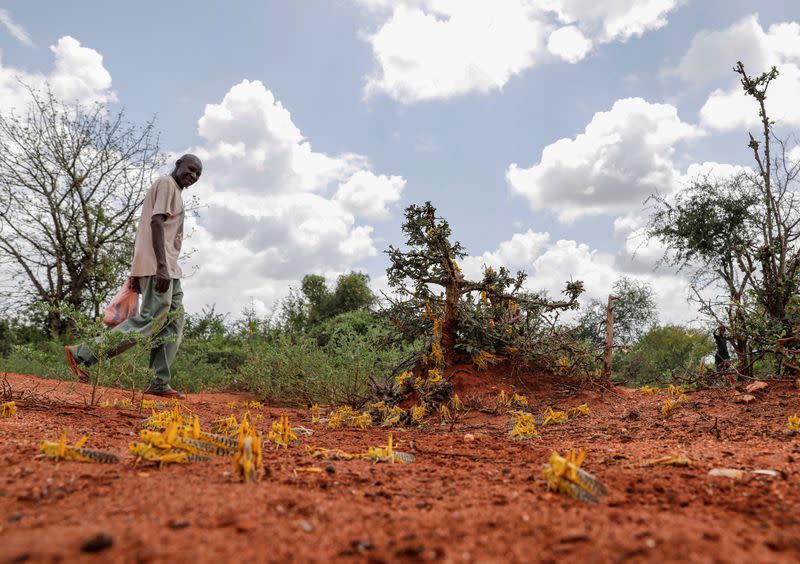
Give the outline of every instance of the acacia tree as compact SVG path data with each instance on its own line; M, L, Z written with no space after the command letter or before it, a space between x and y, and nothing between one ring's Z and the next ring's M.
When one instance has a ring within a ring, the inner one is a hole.
M649 234L662 242L669 250L666 259L681 268L688 267L695 269L692 282L701 310L717 321L725 321L732 328L731 337L739 358L739 370L749 372L754 360L769 352L774 353L778 370L783 371L786 350L780 343L793 342L795 330L790 305L799 288L800 262L800 211L796 192L800 163L791 159L791 147L773 133L774 122L768 117L766 103L769 86L779 75L776 68L757 76L749 76L739 61L733 70L738 74L745 94L753 98L757 105L761 128L760 141L750 134L748 146L752 151L756 166L752 173L743 172L723 182L700 178L673 199L655 197L655 210L650 220ZM708 298L708 288L721 286L726 294L721 299Z
M739 372L749 373L751 364L752 318L750 292L755 271L753 243L758 237L753 228L757 224L759 200L746 174L741 173L722 181L707 175L696 179L686 188L672 198L652 197L656 205L650 219L649 235L658 239L670 251L663 260L690 272L690 281L694 296L706 316L729 327L729 337L737 354Z
M96 317L111 291L116 289L129 267L135 230L135 216L155 173L166 162L158 147L158 137L152 121L140 127L126 122L123 110L111 116L106 105L67 104L56 99L51 91L39 92L29 88L29 106L21 116L13 110L0 112L0 266L8 273L2 289L10 307L24 307L41 301L48 309L47 326L55 334L63 334L68 328L68 321L56 311L65 306Z
M744 91L758 103L762 142L757 141L750 133L748 146L752 151L757 166L754 185L760 198L764 216L758 225L760 232L759 245L755 250L755 259L760 267L753 287L756 299L780 331L779 337L789 337L793 334L792 318L787 310L793 297L798 293L800 266L800 249L797 244L800 239L800 212L796 190L800 161L790 161L788 144L775 136L773 130L774 123L768 116L766 108L767 91L771 82L779 76L776 67L756 77L751 77L746 73L742 63L738 62L734 70L739 75ZM778 367L782 366L783 354L777 349ZM778 147L777 155L773 155L773 140Z
M564 291L567 299L558 301L549 299L543 294L524 290L526 275L523 271L512 276L507 269L485 268L483 280L473 281L465 278L457 263L466 253L459 241L451 242L451 230L446 220L436 216L436 210L430 201L422 205L412 205L406 208L402 229L406 237L406 249L390 246L387 252L391 264L387 271L389 285L394 289L397 297L392 299L389 314L395 326L409 339L434 337L434 364L450 365L455 361L459 348L475 358L480 339L491 340L511 346L519 343L521 335L531 333L544 313L577 308L577 299L584 289L581 281L568 282Z
M286 327L294 331L304 331L318 325L325 320L343 313L368 309L375 303L375 297L369 286L369 275L353 271L339 276L333 289L329 289L324 277L316 274L307 274L302 279L300 291L293 290L281 305L281 318Z
M658 323L658 314L652 285L623 276L613 283L611 292L615 297L613 328L614 328L614 345L627 347L639 340L645 333ZM587 340L595 347L603 347L605 338L607 314L605 302L593 298L581 312L577 322L577 330L578 336Z

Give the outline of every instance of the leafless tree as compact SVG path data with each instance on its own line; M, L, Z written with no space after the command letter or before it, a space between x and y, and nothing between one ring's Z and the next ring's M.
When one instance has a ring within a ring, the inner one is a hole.
M137 211L156 172L166 161L158 146L158 136L152 119L141 127L130 123L122 110L112 115L104 104L87 105L59 101L49 89L43 92L28 88L29 105L21 114L13 110L0 112L0 267L5 273L0 292L6 308L23 308L40 301L49 309L46 322L53 334L63 334L68 330L67 321L57 310L66 306L96 317L109 294L119 285L130 265Z
M691 282L702 311L718 322L725 322L731 329L730 337L737 352L740 372L749 372L754 362L768 353L774 354L777 372L800 371L796 358L800 352L800 211L800 162L793 151L796 145L776 136L773 122L768 116L766 103L769 87L779 74L775 67L757 76L750 76L739 61L732 70L739 76L743 91L757 103L760 131L758 138L749 133L748 146L752 151L755 166L752 172L744 172L722 182L713 182L700 178L674 198L654 197L656 211L651 217L649 235L658 239L670 250L669 261L681 267L690 266L698 268ZM709 298L702 292L713 286L723 289L723 295Z

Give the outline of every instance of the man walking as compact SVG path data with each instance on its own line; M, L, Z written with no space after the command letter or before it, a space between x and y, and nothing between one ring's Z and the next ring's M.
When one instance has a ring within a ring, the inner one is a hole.
M156 343L151 351L149 367L155 374L146 392L163 397L182 399L186 396L170 387L171 375L170 368L180 345L184 323L182 304L183 294L180 283L182 272L178 263L182 242L185 211L181 192L196 182L202 174L202 163L196 155L186 154L178 159L171 174L160 178L151 186L145 197L135 241L130 283L133 290L141 294L141 306L139 314L124 321L110 331L128 335L155 336ZM89 382L89 373L85 369L99 361L88 343L65 347L67 359L73 373L83 382ZM114 356L133 346L135 339L124 339L105 355ZM103 341L100 335L94 344Z
M730 369L731 361L726 339L725 334L726 329L723 324L719 324L716 331L712 333L716 345L715 360L715 365L717 374L723 373L727 373L731 384L734 384L734 379Z

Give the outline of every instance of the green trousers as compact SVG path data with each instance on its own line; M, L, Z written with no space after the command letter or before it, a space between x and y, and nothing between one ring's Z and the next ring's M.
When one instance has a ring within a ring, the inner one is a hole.
M155 336L156 343L151 350L149 365L155 376L148 387L148 391L162 391L170 389L171 372L170 368L181 342L184 324L184 313L182 307L183 294L179 279L173 279L165 292L159 293L155 291L156 276L138 278L141 293L140 298L140 310L138 315L124 321L103 335L97 337L93 343L95 347L104 348L102 344L110 333L121 333L125 335L137 335L147 337ZM89 343L83 343L73 348L73 354L77 361L87 367L99 362ZM122 339L114 346L105 352L105 356L110 358L127 350L136 343L136 339Z

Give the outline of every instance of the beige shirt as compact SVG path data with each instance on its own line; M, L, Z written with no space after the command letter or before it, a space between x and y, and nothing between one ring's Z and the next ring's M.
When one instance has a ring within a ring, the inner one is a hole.
M182 274L178 261L182 243L185 212L182 197L182 191L170 174L162 177L155 181L148 191L145 197L135 240L133 261L130 275L138 277L155 275L157 268L157 259L153 248L151 227L150 223L152 216L159 214L167 215L164 225L164 240L167 269L170 278L177 279L181 278Z

